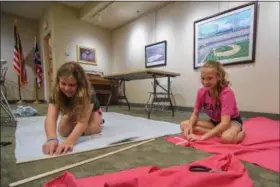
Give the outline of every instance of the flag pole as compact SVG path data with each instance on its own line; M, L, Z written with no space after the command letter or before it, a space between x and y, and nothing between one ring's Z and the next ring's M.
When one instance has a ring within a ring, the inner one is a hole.
M25 102L22 101L21 90L21 78L19 74L18 77L18 86L19 100L17 103L17 104L21 104ZM17 20L15 20L14 23L16 25L16 29L18 29L17 26ZM20 71L22 71L21 63L20 64ZM19 48L19 44L17 41L17 48ZM21 61L21 55L19 55L20 61ZM18 34L18 32L15 33Z
M39 104L40 103L38 99L38 87L37 83L38 85L37 81L37 77L35 77L35 87L36 91L35 89L36 93L36 100L32 103L37 104Z
M23 103L21 95L21 85L20 78L18 75L18 87L19 97L19 101L16 103L20 104Z
M38 87L37 83L38 85L37 81L37 77L35 77L35 81L36 95L36 101L35 99L34 104L39 104L40 102L38 99Z
M34 104L39 104L40 103L38 99L38 84L37 80L38 82L37 76L37 72L36 63L35 66L35 82L36 96L36 101L35 99ZM35 42L34 45L35 43L34 47L35 45L34 53L34 57L36 54L35 55L36 51L35 53L36 45L36 36L34 38Z

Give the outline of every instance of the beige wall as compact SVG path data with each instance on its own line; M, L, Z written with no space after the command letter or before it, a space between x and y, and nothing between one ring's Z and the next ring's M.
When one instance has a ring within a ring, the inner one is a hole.
M170 4L154 13L147 15L120 29L113 32L113 57L112 72L122 72L145 68L144 46L158 41L167 40L168 44L167 59L167 67L158 68L181 73L181 76L173 80L173 84L172 88L179 106L183 106L192 107L194 103L197 89L201 86L199 75L199 71L193 71L193 21L215 14L242 4L241 2L177 2ZM243 111L279 113L279 14L279 5L275 2L259 2L258 34L257 37L256 62L254 64L246 65L238 65L225 67L229 74L229 78L232 83L232 87L235 91L239 107ZM127 95L130 101L134 103L145 103L148 98L148 91L152 90L150 80L134 81L127 84Z
M89 65L82 65L86 69L90 69L100 71L107 73L110 69L111 57L111 33L107 30L98 28L85 22L79 20L78 16L79 16L78 12L73 8L68 7L63 5L57 4L54 8L54 37L53 41L56 63L57 67L67 61L73 60L77 60L76 53L76 46L79 45L87 47L95 48L97 57L97 66ZM68 56L65 55L65 52L70 54Z
M1 12L1 60L4 60L8 62L4 67L8 67L8 71L6 77L6 84L8 92L8 100L15 100L19 99L18 88L18 79L16 73L13 68L13 60L14 38L14 20L17 20L20 37L21 39L26 66L28 84L22 87L21 86L22 99L25 100L35 99L36 97L35 87L34 66L33 58L34 52L34 39L35 35L38 39L38 22L33 20L15 16L14 15L6 14ZM43 89L39 89L39 99L43 99Z
M68 61L77 61L76 46L78 45L93 48L96 50L97 66L92 65L82 64L85 70L90 70L101 71L105 73L110 72L111 65L111 33L107 30L96 27L85 22L79 20L79 15L77 10L73 8L65 6L60 4L54 3L54 4L41 20L41 25L46 21L50 22L50 26L49 31L52 36L52 46L53 56L54 72L64 63ZM45 98L48 98L47 94ZM43 39L43 36L40 37Z

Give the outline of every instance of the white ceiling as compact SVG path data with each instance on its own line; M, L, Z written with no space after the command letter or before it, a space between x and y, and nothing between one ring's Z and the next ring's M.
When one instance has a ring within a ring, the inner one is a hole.
M101 26L102 27L107 28L112 30L120 27L138 18L144 14L145 14L164 5L169 2L159 2L161 1L155 2L141 2L137 1L139 2L115 2L109 3L107 2L103 7L98 10L84 16L81 16L81 19L92 24Z
M62 1L61 3L67 6L74 7L80 11L80 19L89 23L105 28L113 30L122 26L136 19L144 14L149 12L162 6L171 2L165 1L153 1L134 2L124 1L120 2L114 1L89 1L85 2L81 1ZM38 2L32 1L25 2L19 1L1 1L1 12L8 13L20 16L31 19L39 20L45 10L54 2L46 2L42 1Z
M46 2L42 1L38 2L32 1L28 2L12 1L1 1L1 12L13 14L19 16L25 17L26 18L39 20L42 15L45 9L49 7L51 3L52 2Z
M79 9L83 7L87 2L83 1L67 1L69 2L65 1L61 2L63 1L59 2L66 5L67 5L71 7L78 8Z

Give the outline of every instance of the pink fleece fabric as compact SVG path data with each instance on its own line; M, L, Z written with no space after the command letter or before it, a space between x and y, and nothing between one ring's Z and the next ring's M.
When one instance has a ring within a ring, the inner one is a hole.
M280 166L279 159L280 151L279 121L272 120L267 118L257 117L246 120L243 125L246 132L246 136L242 143L238 144L224 144L220 143L219 138L215 138L205 141L189 142L185 140L182 136L172 136L166 137L166 141L182 146L189 147L189 146L197 149L211 153L220 154L225 154L229 153L233 154L240 159L274 171L279 172L280 171L279 166Z
M162 169L156 166L141 167L103 175L81 178L77 179L72 173L66 172L60 176L45 184L44 187L116 187L200 187L204 186L211 187L235 187L239 186L246 187L253 187L253 183L241 162L233 154L225 154L223 155L216 155L188 164L178 166L174 166ZM220 173L200 172L193 172L189 171L189 167L197 164L209 167L215 169L224 170Z

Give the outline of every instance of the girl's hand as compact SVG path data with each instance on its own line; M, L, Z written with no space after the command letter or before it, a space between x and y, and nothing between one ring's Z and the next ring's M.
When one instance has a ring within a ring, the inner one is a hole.
M185 138L189 139L191 137L189 136L193 134L193 129L191 125L190 127L185 128L183 134Z
M202 141L206 140L205 136L204 135L200 136L194 135L196 134L191 134L188 140L191 141Z
M43 153L46 154L54 155L53 154L55 153L58 146L58 141L56 140L51 140L49 141L44 144L42 150L43 148Z
M67 154L68 152L72 152L73 150L74 144L72 142L68 141L65 141L59 145L58 146L55 153L57 155L63 154Z
M196 134L191 134L188 139L189 141L193 141L200 140L200 136L194 135Z

